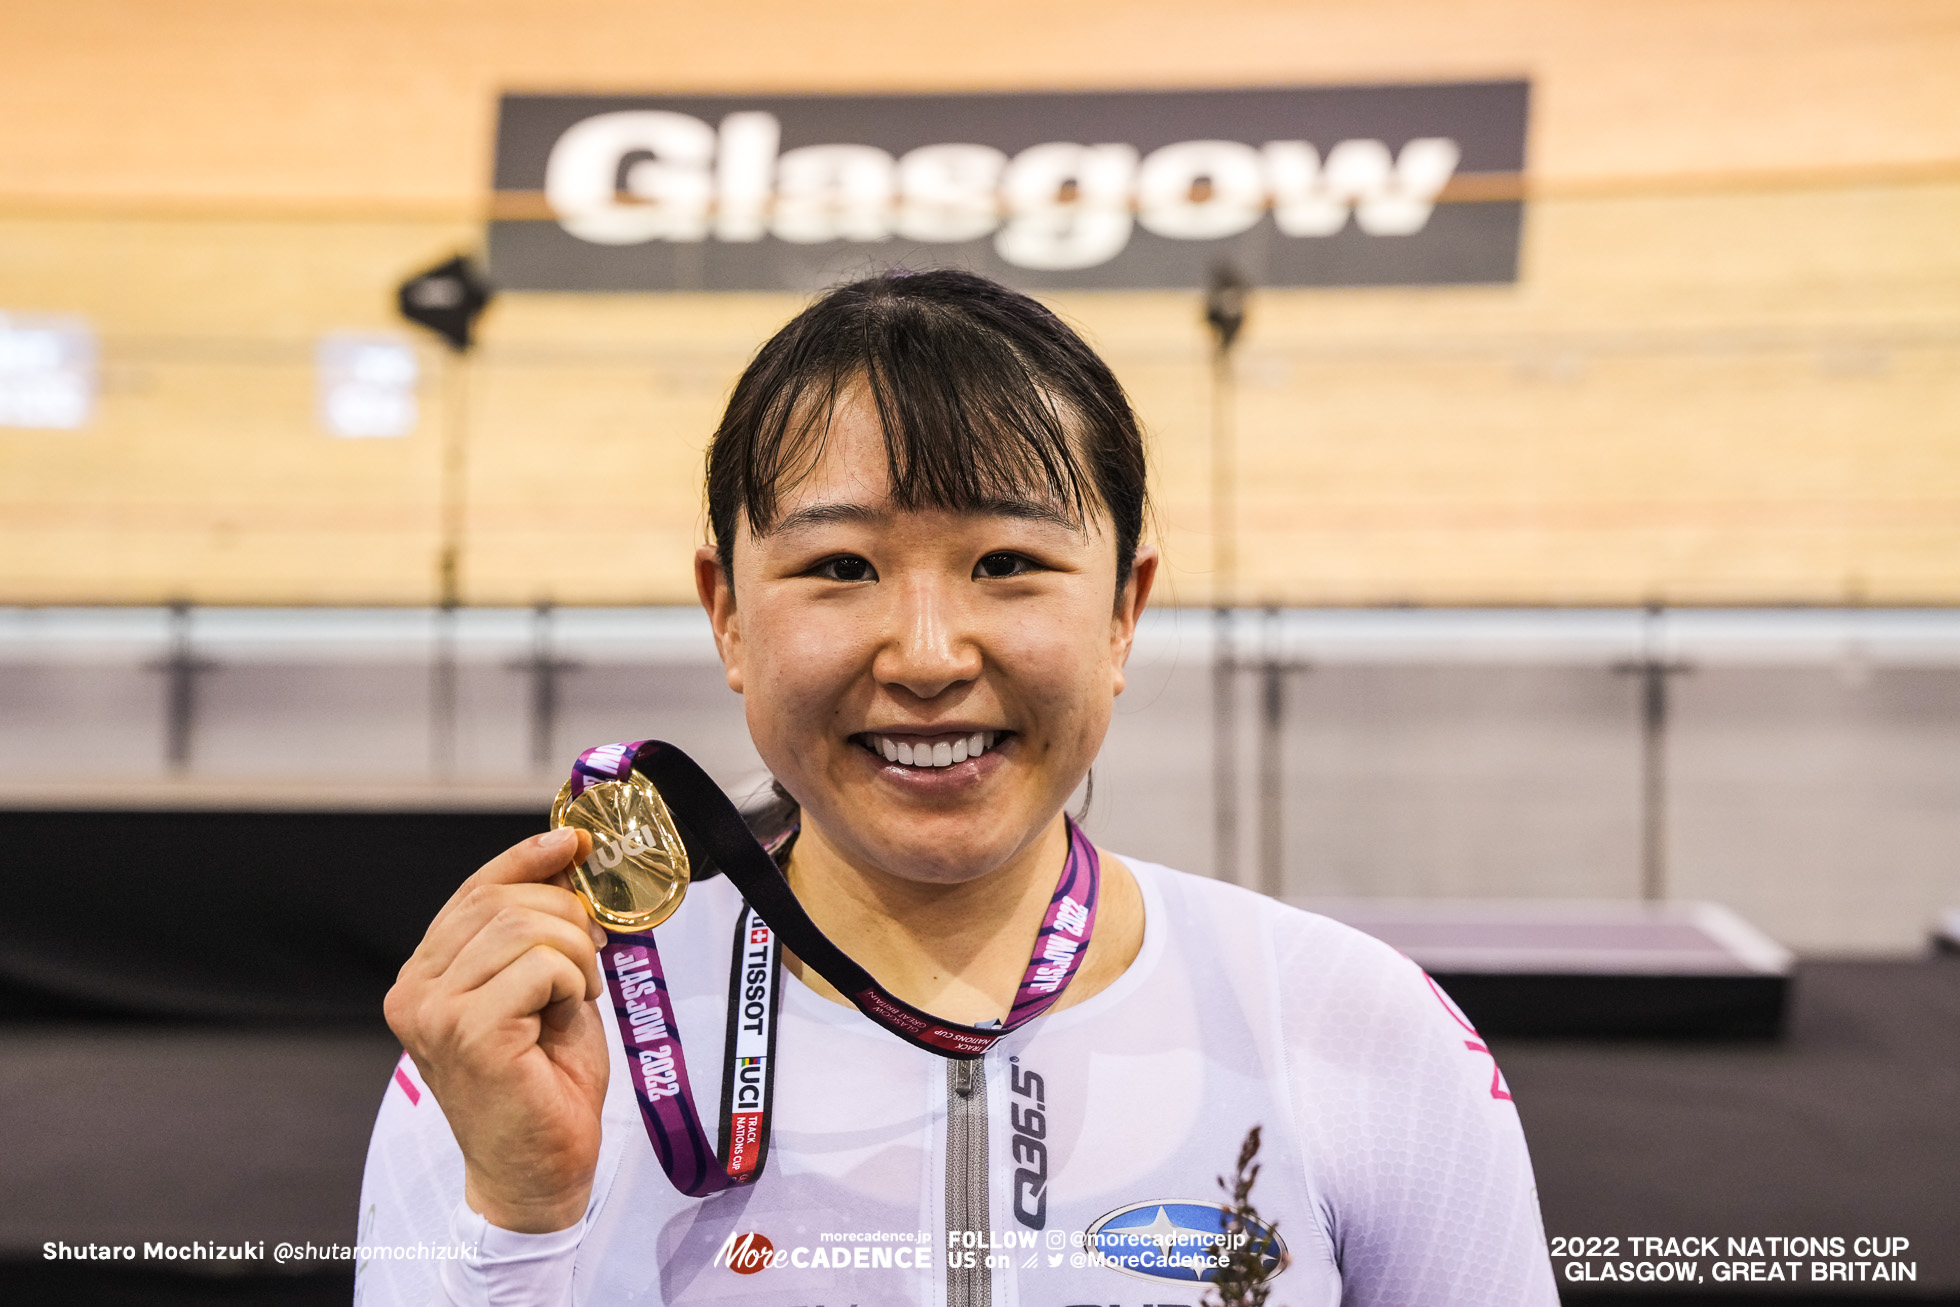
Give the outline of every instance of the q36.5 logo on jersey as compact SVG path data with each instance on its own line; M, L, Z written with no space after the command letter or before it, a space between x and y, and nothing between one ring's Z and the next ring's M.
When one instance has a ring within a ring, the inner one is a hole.
M1251 1222L1252 1228L1235 1237L1227 1232L1231 1209L1212 1201L1175 1199L1143 1202L1120 1208L1101 1217L1086 1232L1085 1243L1103 1264L1142 1278L1190 1283L1215 1281L1235 1239L1263 1248L1262 1259L1269 1277L1278 1274L1286 1264L1285 1245L1275 1230L1262 1222Z
M1021 1068L1019 1057L1010 1058L1010 1086L1014 1095L1009 1108L1009 1122L1012 1129L1011 1151L1016 1167L1013 1195L1013 1210L1017 1221L1030 1228L1039 1230L1045 1225L1048 1160L1046 1141L1045 1085L1041 1075Z

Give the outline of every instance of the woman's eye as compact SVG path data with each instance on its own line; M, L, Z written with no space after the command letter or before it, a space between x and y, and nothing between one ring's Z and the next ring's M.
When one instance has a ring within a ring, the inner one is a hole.
M1022 555L1005 552L997 552L984 556L975 568L976 576L990 578L1005 578L1024 574L1032 570L1034 566L1031 560Z
M814 574L824 579L845 582L856 582L875 579L875 573L868 561L861 557L848 555L830 559L818 565Z

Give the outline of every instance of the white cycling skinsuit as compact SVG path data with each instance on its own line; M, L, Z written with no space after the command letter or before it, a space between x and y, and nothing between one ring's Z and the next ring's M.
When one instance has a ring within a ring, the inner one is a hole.
M1272 1282L1274 1307L1557 1307L1529 1158L1514 1106L1485 1043L1414 963L1348 927L1232 886L1128 859L1147 913L1141 954L1109 989L1014 1031L978 1062L956 1063L914 1047L783 973L772 1140L761 1180L702 1200L677 1193L651 1151L616 1037L593 1193L583 1223L559 1234L522 1235L496 1229L462 1204L463 1161L438 1105L405 1056L385 1095L365 1166L358 1239L382 1249L358 1269L358 1306L767 1303L787 1307L1134 1307L1200 1303L1219 1234L1220 1174L1230 1176L1248 1128L1263 1128L1253 1205L1284 1242L1287 1265ZM727 1023L728 949L741 899L725 877L701 882L657 934L694 1083L711 1132ZM415 1245L464 1247L452 1260L387 1254ZM609 1001L600 1000L610 1038L617 1036Z

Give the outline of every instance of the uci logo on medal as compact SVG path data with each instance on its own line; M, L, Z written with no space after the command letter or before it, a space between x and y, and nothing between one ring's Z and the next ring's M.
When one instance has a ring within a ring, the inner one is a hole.
M1145 1278L1189 1283L1214 1281L1229 1249L1227 1227L1232 1211L1221 1204L1198 1200L1160 1200L1129 1205L1102 1216L1086 1232L1085 1243L1102 1262L1124 1272ZM1267 1247L1263 1259L1269 1276L1278 1274L1286 1264L1285 1246L1275 1230L1258 1221L1240 1238Z

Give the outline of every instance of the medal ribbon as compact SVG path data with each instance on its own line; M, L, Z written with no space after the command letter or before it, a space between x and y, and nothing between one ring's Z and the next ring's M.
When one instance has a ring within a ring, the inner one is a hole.
M638 741L587 749L573 766L572 798L596 781L623 781L637 768L659 789L688 848L693 880L725 873L746 901L738 922L731 982L719 1149L711 1148L695 1104L669 991L652 933L609 934L601 956L646 1129L663 1168L680 1192L701 1197L760 1178L769 1136L780 950L786 945L874 1022L910 1043L953 1060L972 1060L1053 1006L1080 968L1093 932L1100 886L1097 852L1074 821L1068 821L1069 852L1006 1020L973 1026L944 1021L899 999L820 932L799 903L773 858L757 843L731 801L689 757L664 741Z
M745 907L737 921L718 1148L709 1138L697 1110L666 976L651 933L624 934L608 931L602 961L643 1122L659 1162L677 1190L698 1198L759 1179L766 1156L772 1102L780 943L752 909ZM744 1001L743 995L761 989L758 999Z

